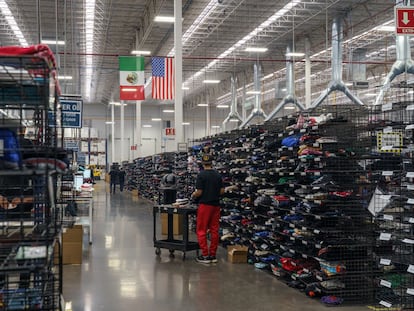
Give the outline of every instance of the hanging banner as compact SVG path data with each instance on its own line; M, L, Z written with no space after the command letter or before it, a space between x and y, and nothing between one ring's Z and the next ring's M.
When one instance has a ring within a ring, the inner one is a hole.
M83 101L80 99L62 99L64 98L60 99L61 106L62 120L62 127L65 128L81 128L82 126Z

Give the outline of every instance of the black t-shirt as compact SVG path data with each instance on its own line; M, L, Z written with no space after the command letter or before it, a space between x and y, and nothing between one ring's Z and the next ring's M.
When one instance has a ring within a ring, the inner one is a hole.
M219 204L220 193L220 189L223 188L222 177L217 171L213 170L204 170L199 173L197 177L196 184L196 189L199 189L203 191L201 196L199 199L199 203L202 203L210 205L218 206Z

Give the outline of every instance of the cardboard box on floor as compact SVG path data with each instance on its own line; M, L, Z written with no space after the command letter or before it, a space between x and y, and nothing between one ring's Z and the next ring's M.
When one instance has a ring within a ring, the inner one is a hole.
M75 225L70 228L64 228L62 236L62 264L81 264L82 262L83 235L83 229L82 225Z
M183 231L183 215L175 214L173 216L173 234L176 235L181 235ZM162 213L160 214L161 220L161 234L163 235L167 235L168 233L168 214L166 213Z
M227 247L228 261L232 263L247 263L248 246L236 245L232 245Z

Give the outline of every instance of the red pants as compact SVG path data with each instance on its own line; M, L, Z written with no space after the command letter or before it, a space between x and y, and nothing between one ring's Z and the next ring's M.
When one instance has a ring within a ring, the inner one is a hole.
M214 206L200 203L198 208L197 215L197 226L196 231L199 245L203 256L216 256L217 249L219 244L220 208L219 206ZM208 230L210 233L210 246L208 246L207 238L207 234Z

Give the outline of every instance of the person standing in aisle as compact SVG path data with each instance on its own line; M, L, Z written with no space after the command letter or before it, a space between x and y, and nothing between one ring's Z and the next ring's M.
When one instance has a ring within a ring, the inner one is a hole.
M109 173L110 177L110 193L115 193L116 189L116 186L119 181L119 176L118 172L119 172L118 166L115 166L113 164Z
M126 173L124 169L121 167L118 173L119 180L120 192L123 192L125 180Z
M220 203L219 204L220 196L224 193L224 189L221 175L215 170L212 167L213 156L210 154L204 154L202 157L202 163L204 170L199 173L196 180L196 188L191 197L197 200L199 204L197 214L196 233L202 254L196 258L196 261L200 263L217 263L216 254L219 242ZM210 234L210 245L208 245L207 236L208 231Z

